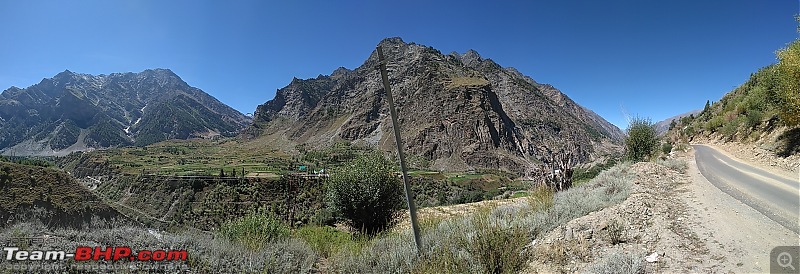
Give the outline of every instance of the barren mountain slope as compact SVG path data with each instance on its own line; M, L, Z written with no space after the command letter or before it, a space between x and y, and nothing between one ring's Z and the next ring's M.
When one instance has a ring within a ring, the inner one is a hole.
M444 54L433 48L403 41L399 38L389 38L380 42L389 61L388 69L392 88L399 114L404 144L409 155L425 160L429 168L449 170L466 170L474 168L497 168L520 173L543 160L548 152L559 149L569 142L579 147L578 160L584 162L605 154L618 151L623 132L590 111L580 106L552 86L541 84L511 68L505 68L471 50L463 54ZM377 56L374 51L363 65L353 70L339 68L330 75L304 80L294 79L290 85L277 91L275 98L257 107L253 125L246 131L253 136L279 136L281 140L325 146L337 141L346 141L391 150L394 143L382 84L377 69Z

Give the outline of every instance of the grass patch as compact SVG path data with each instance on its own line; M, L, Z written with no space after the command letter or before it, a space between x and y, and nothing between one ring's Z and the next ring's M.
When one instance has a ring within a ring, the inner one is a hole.
M589 168L575 168L572 178L573 182L573 185L577 185L588 182L595 177L601 172L610 168L616 165L618 161L611 159L603 163L592 166Z
M522 227L514 226L504 226L501 219L495 219L482 215L476 215L472 221L475 227L474 234L467 235L466 239L462 238L462 244L470 254L476 258L482 267L482 273L512 273L521 270L527 263L527 253L523 248L529 241L527 232Z
M208 175L217 176L223 169L227 175L233 174L235 169L237 176L241 176L242 168L246 174L255 173L279 173L286 170L292 163L292 157L268 145L255 146L247 143L241 143L232 139L213 140L194 139L190 140L169 140L142 147L129 147L95 151L88 153L76 153L58 160L59 165L68 170L75 168L81 171L87 168L87 161L104 163L124 174L198 175ZM93 176L97 174L87 174Z
M219 233L229 240L239 242L252 250L256 250L260 249L274 241L288 236L290 231L287 225L278 220L270 213L268 213L264 210L259 210L250 213L236 220L225 223L219 228Z
M515 192L509 197L513 199L515 198L528 197L529 195L530 194L526 191L518 191L516 192Z
M24 249L37 250L74 250L79 246L128 246L135 250L155 249L170 250L187 250L188 260L175 262L179 267L183 265L189 268L191 273L311 273L318 257L312 248L301 240L290 238L278 239L258 250L243 248L241 244L213 234L194 230L171 232L159 231L136 226L93 222L87 229L79 230L68 228L51 229L39 222L17 223L0 231L0 242L6 243L15 238L24 237L42 237L49 234L47 241L25 241L31 243ZM30 263L0 260L0 269L8 269ZM68 267L85 263L67 260L63 262ZM80 273L109 273L108 270L92 270ZM41 268L28 272L13 272L16 273L41 273ZM121 271L121 273L138 273L129 271Z
M357 246L363 245L363 243L353 239L351 235L328 226L306 226L295 230L291 235L304 241L316 251L319 255L327 258L334 254L339 252L344 249L357 249Z
M554 191L552 188L542 185L538 185L533 188L528 196L528 203L532 211L539 211L551 208L553 205L553 201Z

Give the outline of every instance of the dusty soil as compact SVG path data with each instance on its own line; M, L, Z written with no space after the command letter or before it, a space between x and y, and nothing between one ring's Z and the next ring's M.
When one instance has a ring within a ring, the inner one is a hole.
M693 150L686 153L680 153L674 157L687 162L689 168L683 173L652 163L637 163L630 168L638 174L630 196L627 200L619 204L571 221L549 233L534 244L534 256L525 272L558 273L584 272L591 264L615 252L631 253L645 263L646 272L661 273L745 273L769 271L769 252L775 246L800 244L800 237L716 188L700 174L694 162ZM658 262L644 262L645 257L654 253L658 254Z

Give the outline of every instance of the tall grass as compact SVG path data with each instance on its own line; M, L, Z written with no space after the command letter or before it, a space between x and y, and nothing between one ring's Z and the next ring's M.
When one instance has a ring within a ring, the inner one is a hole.
M304 241L314 249L320 256L329 257L333 254L337 253L344 249L352 249L356 248L364 242L354 238L349 234L327 226L322 227L316 226L306 226L295 230L291 235Z
M74 250L79 246L128 246L135 250L153 249L174 250L187 250L189 260L177 263L190 269L192 273L309 273L314 270L313 266L318 257L316 252L306 243L298 239L286 238L277 239L265 244L259 249L242 248L242 244L212 233L190 230L173 233L127 225L109 226L105 224L92 226L86 229L78 230L68 228L52 229L39 222L24 222L0 230L0 243L11 243L25 250ZM20 246L14 242L27 237L46 237L50 240L43 242L34 242L22 241L28 246ZM0 273L17 263L0 259ZM63 262L68 266L84 263L68 260ZM131 271L120 270L115 273L130 273ZM99 270L95 273L108 273L108 270ZM27 272L28 273L40 273L37 269ZM22 272L15 271L12 273L26 273Z
M222 225L219 230L220 234L233 241L237 241L249 248L255 250L262 248L266 244L278 239L288 236L290 231L288 226L283 223L265 210L264 209L252 212L236 220L228 222Z

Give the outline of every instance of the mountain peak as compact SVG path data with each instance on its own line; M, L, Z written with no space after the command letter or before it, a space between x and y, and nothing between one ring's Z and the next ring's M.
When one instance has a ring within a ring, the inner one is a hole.
M77 74L67 69L55 75L54 78L60 78L71 77Z
M385 38L379 42L378 46L389 46L406 45L406 44L402 39L401 37L388 37L390 38Z
M147 75L151 75L169 77L176 77L180 78L179 76L169 69L157 68L153 69L147 69L143 71L142 70L142 74Z
M343 75L351 71L351 70L348 69L344 67L339 67L333 71L331 75L332 76L338 76Z
M463 56L466 58L471 58L482 59L481 55L475 50L473 49L468 49Z
M145 72L150 71L157 73L164 73L171 74L175 74L174 72L169 69L160 68L156 68L154 69L146 69Z
M474 67L485 59L476 51L472 49L467 50L464 54L457 54L459 53L455 52L452 54L466 66L469 67Z

